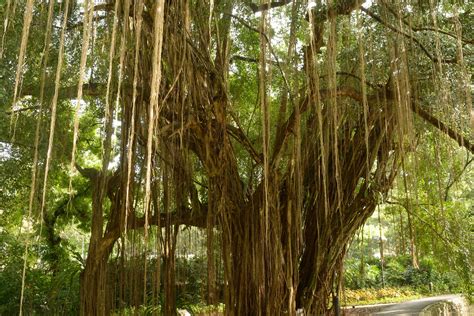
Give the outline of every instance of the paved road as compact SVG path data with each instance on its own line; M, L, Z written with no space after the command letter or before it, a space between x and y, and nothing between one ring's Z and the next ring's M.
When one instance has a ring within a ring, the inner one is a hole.
M371 315L383 316L392 315L408 315L412 316L425 315L443 315L445 314L435 307L440 305L444 302L450 302L459 303L462 301L462 297L459 295L443 295L441 296L431 297L388 306L377 312ZM465 312L460 312L450 311L449 315L467 315L463 313ZM429 306L435 304L428 312L421 314Z

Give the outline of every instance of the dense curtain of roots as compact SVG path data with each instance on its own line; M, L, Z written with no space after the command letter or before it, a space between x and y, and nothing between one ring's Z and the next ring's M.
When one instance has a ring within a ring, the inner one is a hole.
M76 167L92 184L92 221L88 255L81 277L81 315L105 315L122 308L160 305L165 314L175 314L177 290L181 285L177 268L178 248L185 238L183 227L192 226L204 231L207 260L206 300L210 305L224 300L227 315L295 315L298 307L313 315L324 315L333 307L329 297L339 295L343 260L349 242L391 187L406 151L413 147L414 112L432 124L435 119L419 107L417 98L422 92L410 72L410 53L419 42L415 42L408 22L390 10L400 11L402 4L396 1L388 7L381 2L377 18L392 26L385 31L386 44L373 43L372 33L363 33L362 12L356 12L356 63L349 78L340 79L338 52L345 43L340 35L341 21L360 7L361 1L329 1L325 4L300 1L290 2L291 21L285 59L278 60L270 37L272 2L265 0L251 8L262 13L256 28L235 15L238 5L230 1L153 1L137 0L111 1L104 4L86 0L82 31L83 37L74 124L71 169L75 164L76 142L80 141L79 118L90 40L96 26L94 5L108 11L109 34L104 106L102 164L101 170ZM261 117L257 126L259 137L251 140L240 125L230 92L231 58L234 23L258 34L260 51L257 59L258 105ZM50 137L46 160L42 208L45 202L58 95L61 84L61 62L69 1L65 0L54 95L52 99ZM450 89L444 86L441 47L437 39L435 53L431 56L438 101L450 103ZM457 19L456 27L461 93L470 112L472 104L462 46L462 29ZM28 0L15 84L14 103L20 95L22 67L31 14ZM376 49L385 50L390 69L374 84L369 83L378 75L372 72L367 60L375 58ZM308 39L299 55L296 37L303 17ZM244 174L239 155L243 150L250 158L250 176ZM51 20L48 20L42 68L46 67ZM284 86L276 103L274 89L277 78ZM34 195L38 158L34 158L32 196ZM437 29L434 3L430 1L433 23ZM110 167L112 159L119 167Z

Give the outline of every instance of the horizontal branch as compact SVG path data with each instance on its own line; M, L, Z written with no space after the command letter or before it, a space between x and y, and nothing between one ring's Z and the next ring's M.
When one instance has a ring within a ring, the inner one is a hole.
M433 115L416 104L416 102L412 102L412 111L424 120L432 125L447 135L454 140L461 146L467 148L470 152L474 154L474 145L468 139ZM276 162L289 135L292 133L296 123L296 115L294 111L282 127L283 132L280 137L275 140L275 148L271 162L272 164ZM321 101L330 97L348 97L362 104L362 94L353 88L339 88L335 94L329 90L322 90L319 92ZM307 96L300 105L299 111L302 113L308 109L309 100ZM377 99L374 97L369 95L368 99Z
M168 213L160 213L160 217L156 216L151 217L148 223L151 226L167 227L165 225L183 225L203 228L207 227L207 215L202 213L194 212L187 208L186 210L178 212L177 211ZM97 250L97 256L100 257L110 249L123 232L124 227L120 223L119 221L115 221L112 227L108 227L104 235L100 240ZM145 220L143 217L137 218L134 212L131 213L127 223L127 229L137 229L144 228ZM108 225L113 222L109 221Z
M99 4L95 5L93 10L96 11L109 11L114 9L114 3L101 3L103 4Z
M207 228L207 214L200 212L195 212L192 210L187 208L182 210L168 213L160 213L159 216L155 215L151 217L148 221L149 225L163 227L177 225L194 226L192 227ZM133 218L129 221L127 227L130 229L136 229L143 228L145 224L145 217Z
M232 63L235 61L240 61L252 63L259 63L260 61L256 58L249 57L238 55L232 55L230 59L230 63ZM269 59L266 62L271 64L278 65L277 61L276 61Z
M457 35L441 29L432 27L417 27L413 28L414 33L415 32L422 32L426 31L431 32L436 32L452 37L452 38L457 40L458 38L458 36ZM461 41L465 44L474 44L474 40L467 39L465 38L461 38Z

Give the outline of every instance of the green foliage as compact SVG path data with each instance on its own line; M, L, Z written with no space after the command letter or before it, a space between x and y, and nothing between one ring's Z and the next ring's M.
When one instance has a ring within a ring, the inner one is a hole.
M421 294L440 293L448 293L467 292L465 285L459 274L454 271L443 271L442 269L433 258L424 258L420 261L418 270L411 265L411 258L407 255L401 255L399 256L390 256L385 258L384 271L384 278L386 287L391 288L409 288ZM360 262L353 258L346 261L345 265L344 284L347 289L356 290L382 289L380 260L373 258L365 262L365 276L361 278L360 271Z
M384 272L386 281L389 286L394 286L413 285L407 277L406 273L412 269L409 256L405 255L401 255L403 256L391 257L386 258L385 268Z
M133 316L138 315L142 316L155 315L159 314L161 311L161 306L151 305L146 305L148 306L144 306L134 307L134 306L121 309L116 311L112 313L112 316Z
M378 260L374 258L368 258L370 259L363 262L357 257L350 257L345 259L344 266L344 284L346 288L354 289L358 289L368 287L379 287L380 270L380 266Z
M79 307L80 299L78 294L79 292L79 284L80 274L82 267L77 261L71 260L63 260L59 265L60 271L50 279L50 289L48 292L48 300L50 307L50 311L55 314L70 315L79 314Z
M207 259L203 256L198 256L191 258L176 258L177 281L177 305L180 306L185 307L191 304L197 304L203 301L205 297L206 290L207 268Z
M220 315L224 312L224 308L225 308L224 304L212 305L207 305L200 303L202 304L190 305L185 308L193 315L210 315L208 316L216 315Z
M73 315L78 314L79 298L77 294L79 289L79 275L81 268L77 262L69 260L63 260L58 265L58 272L54 275L50 274L47 268L41 261L40 256L44 251L44 246L33 244L30 248L28 254L28 260L30 263L27 268L25 282L25 299L28 303L25 307L26 314L38 314ZM25 253L24 243L20 241L15 237L4 232L0 236L0 285L0 315L17 314L19 307L21 289L24 253Z
M21 288L23 264L24 252L24 246L14 237L3 232L0 235L0 281L2 285L0 288L0 314L16 314L19 308ZM45 311L47 287L47 276L35 269L28 269L25 281L25 296L31 303L29 307L33 310L40 311ZM34 261L34 257L30 249L29 261Z

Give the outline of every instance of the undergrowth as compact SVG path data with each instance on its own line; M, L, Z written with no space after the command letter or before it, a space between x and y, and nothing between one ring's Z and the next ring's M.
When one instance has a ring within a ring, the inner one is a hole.
M386 303L395 303L419 298L423 296L422 293L408 287L397 288L393 287L388 287L384 288L370 288L353 290L347 289L343 292L342 303L344 306L361 305L368 305Z

